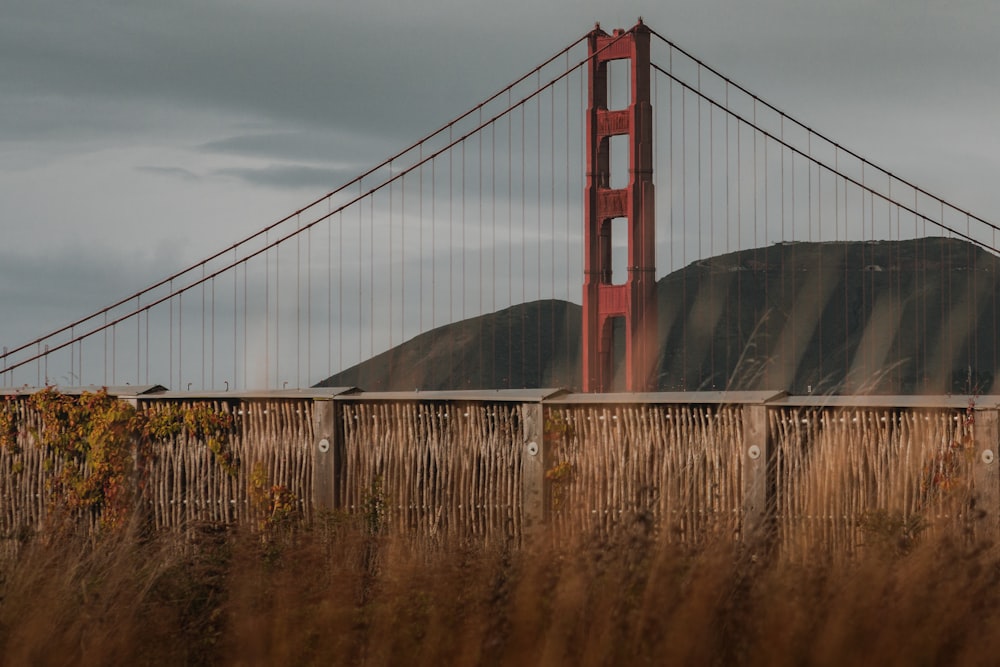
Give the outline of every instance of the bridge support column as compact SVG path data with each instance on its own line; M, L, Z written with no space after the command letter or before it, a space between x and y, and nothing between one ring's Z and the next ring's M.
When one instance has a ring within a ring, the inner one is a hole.
M615 377L613 323L617 317L624 321L625 348L624 388L628 391L646 391L654 388L658 345L655 270L655 235L652 136L652 108L650 98L650 31L640 22L628 32L616 30L612 36L597 28L588 36L589 52L585 207L585 280L583 290L583 328L582 332L583 392L606 392L612 390ZM608 110L608 63L614 60L629 60L631 72L631 101L625 109ZM628 259L626 281L622 284L612 284L612 219L627 220ZM610 137L627 134L629 177L627 188L611 189Z
M998 460L998 444L1000 444L1000 429L998 429L998 411L994 409L975 411L974 435L975 445L973 471L975 489L973 517L977 521L973 529L982 537L997 542L1000 537L1000 460Z
M340 436L339 411L337 403L331 399L314 400L313 409L313 431L314 435L313 456L313 507L318 511L330 511L335 510L339 501L340 479L343 468L343 444Z
M544 441L544 406L540 403L522 403L522 509L524 542L529 543L536 542L544 534L549 515L550 499L545 477L546 470L550 467L551 456Z
M743 405L743 447L742 456L743 510L741 535L745 544L764 544L771 533L775 504L775 490L771 462L773 455L769 434L768 414L766 405Z

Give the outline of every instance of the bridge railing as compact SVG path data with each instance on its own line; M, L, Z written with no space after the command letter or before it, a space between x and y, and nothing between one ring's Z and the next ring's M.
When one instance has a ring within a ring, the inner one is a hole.
M205 440L183 434L158 445L148 466L141 498L146 517L157 530L179 530L205 523L267 526L277 509L305 524L328 517L356 518L372 529L433 541L455 537L508 544L581 534L602 535L639 528L687 542L722 533L749 542L769 537L790 557L821 545L848 553L889 531L903 539L960 522L965 529L994 539L1000 529L1000 478L996 458L999 397L803 397L774 392L707 392L592 395L549 390L458 392L369 393L340 389L247 393L188 394L130 387L112 390L144 410L163 410L167 405L202 406L234 416L233 470L219 468ZM22 416L16 447L0 447L0 535L7 541L44 528L49 514L48 485L59 470L35 442L40 418L28 408L29 389L8 393L3 407Z

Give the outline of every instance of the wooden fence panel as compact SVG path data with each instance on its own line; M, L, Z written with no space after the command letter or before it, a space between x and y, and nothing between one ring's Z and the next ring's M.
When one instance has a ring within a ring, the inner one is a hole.
M985 515L976 530L997 533L996 414L995 409L797 406L782 405L518 403L475 400L391 400L347 397L315 403L311 398L238 398L207 401L207 407L234 415L235 431L230 444L236 465L232 475L219 465L205 443L185 434L156 445L145 472L144 507L157 530L182 530L200 523L236 523L259 527L268 521L276 498L291 504L295 520L313 521L317 509L358 515L374 529L429 539L460 537L492 542L523 541L527 519L535 533L560 537L584 533L603 535L639 524L677 540L694 541L711 534L743 535L753 521L774 535L781 551L794 558L821 544L841 553L852 553L887 531L907 534ZM59 460L48 460L33 438L41 423L24 396L6 401L18 423L16 447L0 447L0 539L6 543L45 526L49 482L61 471ZM317 482L317 437L327 438L336 457ZM168 399L139 398L140 410L165 410ZM206 399L175 399L183 409L206 405ZM764 441L759 463L747 438ZM749 502L767 512L747 515ZM748 432L747 418L751 411L757 420Z
M687 541L709 533L733 533L738 529L742 502L741 455L743 433L742 406L688 405L596 405L547 408L546 433L552 452L552 508L554 529L563 533L582 531L606 533L627 522L650 521L668 535Z
M276 400L210 401L209 408L234 415L236 428L229 446L234 456L235 466L232 475L219 465L206 443L183 433L165 442L153 444L144 472L142 504L156 529L182 529L194 523L243 523L258 525L267 519L269 501L277 490L286 490L304 520L311 519L312 473L312 400ZM28 408L26 398L7 402L18 411L19 429L16 448L0 447L0 536L10 539L25 531L34 532L42 527L48 514L49 483L61 470L60 459L47 456L31 435L40 428L39 416ZM168 401L143 401L139 408L154 411L166 409ZM180 401L180 408L188 409L205 401Z
M902 540L921 525L931 528L940 519L951 519L971 489L971 464L972 424L961 410L949 409L921 410L878 409L857 407L836 409L807 408L771 409L770 415L776 453L776 501L779 537L783 553L793 556L819 544L829 545L834 551L849 553L875 538L877 532L898 529Z
M257 525L268 519L268 507L276 492L287 491L303 519L311 518L312 470L312 400L272 400L213 401L209 404L212 410L233 414L236 428L229 445L235 464L234 472L226 472L204 442L184 434L156 446L149 468L147 502L155 526L161 529L182 528L194 523L241 523ZM142 407L152 411L166 409L166 401L148 401ZM194 404L183 400L181 409L190 409Z
M41 424L40 416L29 408L24 398L7 401L7 408L14 411L18 430L15 447L0 447L0 534L6 539L11 539L26 531L36 531L43 526L46 513L47 484L53 475L58 474L59 470L46 463L44 453L35 446L33 432L37 432Z
M384 527L405 534L429 537L463 535L491 541L521 538L521 456L520 437L521 405L500 403L344 401L341 419L344 454L344 470L338 506L347 512L365 514L374 528Z

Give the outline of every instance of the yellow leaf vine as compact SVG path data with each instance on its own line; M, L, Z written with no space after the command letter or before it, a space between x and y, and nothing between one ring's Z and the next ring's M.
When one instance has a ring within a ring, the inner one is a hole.
M573 464L569 461L570 455L570 449L575 433L573 426L567 419L565 414L557 408L547 411L544 423L544 440L550 452L554 464L545 471L545 479L550 482L552 509L557 510L562 509L568 492L567 485L573 480L575 471Z
M118 528L125 525L145 487L148 463L155 452L154 447L181 435L205 442L218 464L232 476L236 470L230 443L235 426L234 415L202 405L184 406L169 404L155 410L139 410L129 403L112 397L103 389L74 396L63 394L50 387L28 396L25 409L14 397L7 396L0 407L0 445L14 454L20 453L20 443L30 436L46 455L45 469L54 473L48 484L51 512L63 512L63 518L95 517L102 528ZM27 412L35 412L37 419L30 427L24 417Z
M253 466L250 476L249 493L252 506L260 518L258 527L265 535L270 529L286 528L294 524L299 515L298 498L284 485L270 483L267 469L261 461Z

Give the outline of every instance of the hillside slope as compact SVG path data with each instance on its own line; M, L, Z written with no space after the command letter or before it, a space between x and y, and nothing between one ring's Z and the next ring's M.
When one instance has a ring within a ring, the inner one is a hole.
M788 243L722 255L691 264L658 281L660 352L654 385L660 390L731 389L784 389L794 393L961 393L991 390L997 366L998 312L996 300L999 259L967 242L936 237L908 241ZM321 386L358 386L368 390L558 387L579 389L581 307L561 301L549 300L525 304L431 330L385 353L322 381Z

